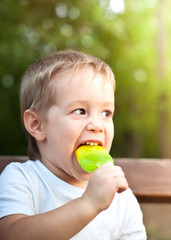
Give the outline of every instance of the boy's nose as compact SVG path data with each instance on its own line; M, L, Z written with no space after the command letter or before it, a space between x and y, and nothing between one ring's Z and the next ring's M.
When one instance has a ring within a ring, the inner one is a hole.
M104 130L104 127L101 121L99 120L101 119L95 118L91 118L88 123L87 125L87 129L88 131L101 132Z

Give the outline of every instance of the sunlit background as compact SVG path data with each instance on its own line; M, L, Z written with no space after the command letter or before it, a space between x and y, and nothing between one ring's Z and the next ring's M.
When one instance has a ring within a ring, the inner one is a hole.
M111 151L111 155L115 158L119 157L154 158L171 158L171 42L171 0L60 0L0 0L0 7L0 121L0 155L27 155L27 144L21 124L19 106L19 90L21 77L30 64L39 58L58 50L69 49L81 50L103 59L109 64L114 72L117 84L116 95L116 109L114 117L115 131L115 137ZM145 221L147 228L149 240L171 240L170 223L170 214L168 206L150 206L143 208L146 217Z
M55 0L37 0L33 1L29 0L2 0L0 3L0 25L1 29L0 36L0 100L1 104L0 125L0 155L27 155L27 146L20 120L18 94L21 77L27 68L33 61L54 51L64 49L74 49L84 51L101 58L109 64L114 72L117 81L116 100L116 110L114 118L115 130L115 137L111 152L112 156L119 157L171 158L171 101L170 60L171 62L170 33L171 16L170 13L171 1L165 0L126 0L93 0L89 1L85 0L80 1L72 0L59 1Z

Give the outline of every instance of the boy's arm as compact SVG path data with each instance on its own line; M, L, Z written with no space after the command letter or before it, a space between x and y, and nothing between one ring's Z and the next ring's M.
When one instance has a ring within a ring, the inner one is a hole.
M44 213L32 216L28 216L20 214L12 215L5 217L0 220L0 234L2 240L11 240L15 239L20 240L26 239L24 240L37 240L41 239L42 240L46 239L50 240L69 239L75 235L80 231L92 220L96 217L99 212L108 208L113 199L115 193L123 191L127 189L127 182L121 169L109 163L102 166L91 174L87 188L84 193L82 197L76 199L54 210Z
M1 240L10 240L15 239L19 240L22 239L28 240L27 239L37 240L42 239L40 240L46 239L50 240L53 239L57 240L58 239L69 239L76 234L90 222L97 214L97 210L93 208L93 206L81 198L78 198L63 206L51 211L41 214L30 216L20 214L16 214L5 217L0 220L0 230Z

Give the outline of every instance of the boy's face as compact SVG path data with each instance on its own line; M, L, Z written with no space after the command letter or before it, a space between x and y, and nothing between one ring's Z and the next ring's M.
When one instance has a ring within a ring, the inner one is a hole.
M76 74L69 74L59 80L54 80L54 85L57 89L57 104L52 106L47 113L47 120L43 123L45 134L45 139L40 151L41 151L42 161L51 171L65 180L67 176L72 176L78 180L88 180L89 174L82 170L77 161L75 153L77 148L82 144L86 142L96 142L102 146L108 151L110 150L114 134L114 130L112 118L114 111L114 93L112 80L106 79L100 74L94 75L93 70L81 70Z

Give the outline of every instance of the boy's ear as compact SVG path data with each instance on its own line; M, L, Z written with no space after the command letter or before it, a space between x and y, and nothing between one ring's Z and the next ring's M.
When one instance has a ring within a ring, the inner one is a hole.
M32 110L29 110L29 109L24 112L24 124L26 129L30 134L31 135L38 141L42 141L46 139L46 138L42 122L41 123L41 119L39 115L39 114Z

